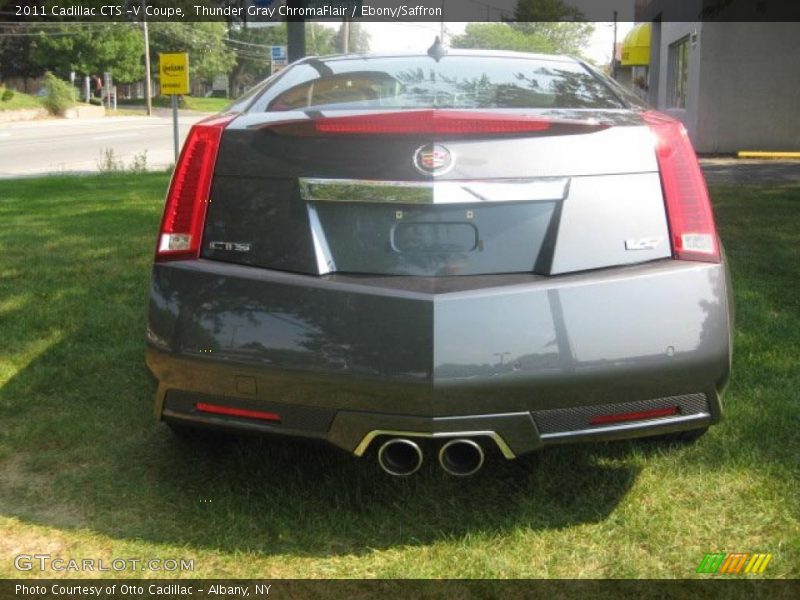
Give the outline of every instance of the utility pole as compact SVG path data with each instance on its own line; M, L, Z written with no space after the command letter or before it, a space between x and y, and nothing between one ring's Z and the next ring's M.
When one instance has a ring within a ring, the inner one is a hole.
M142 0L143 31L144 39L145 63L145 90L146 112L148 116L152 115L151 71L150 60L150 51L148 25L146 17L146 0Z
M342 24L343 32L342 30L343 38L343 46L342 50L344 54L348 54L350 50L350 24L349 20L345 17Z
M287 17L287 30L288 62L290 63L300 59L306 56L305 29L305 19L302 17ZM305 0L287 0L286 5L292 7L305 7Z
M616 49L617 43L617 11L613 11L613 43L611 59L611 70L612 78L616 79L617 73Z
M442 0L441 7L442 17L440 21L440 34L439 38L442 44L445 45L445 35L444 10L445 0Z

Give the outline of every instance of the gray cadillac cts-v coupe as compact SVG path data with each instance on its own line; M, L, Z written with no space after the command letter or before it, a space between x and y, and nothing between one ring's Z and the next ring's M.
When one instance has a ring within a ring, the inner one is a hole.
M730 283L702 173L684 127L679 122L647 108L617 84L576 59L562 56L444 50L436 44L427 54L306 58L264 81L224 113L195 125L189 133L170 185L153 265L146 362L158 381L155 414L179 431L198 426L322 439L359 457L369 452L391 475L411 475L428 457L456 476L476 473L489 450L510 459L552 444L670 434L696 436L721 418L721 395L730 373L732 314Z

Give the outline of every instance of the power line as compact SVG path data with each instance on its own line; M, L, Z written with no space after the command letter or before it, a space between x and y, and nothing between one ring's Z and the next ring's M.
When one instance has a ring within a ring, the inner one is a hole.
M272 46L269 45L252 43L234 39L232 38L223 38L223 41L240 44L248 46L256 47L264 49L268 49Z

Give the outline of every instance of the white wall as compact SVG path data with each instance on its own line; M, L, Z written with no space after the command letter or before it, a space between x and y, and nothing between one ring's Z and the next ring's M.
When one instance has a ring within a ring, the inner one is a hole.
M703 52L702 57L700 95L695 123L698 151L727 153L742 150L800 150L800 26L796 23L775 23L729 22L730 23L704 23L702 37Z

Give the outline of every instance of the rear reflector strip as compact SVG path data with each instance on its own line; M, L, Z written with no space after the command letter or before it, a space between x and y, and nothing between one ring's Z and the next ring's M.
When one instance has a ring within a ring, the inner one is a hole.
M678 413L678 406L669 407L642 411L592 416L589 422L592 425L614 423L621 422L642 420L660 417L672 416Z
M215 414L276 422L280 423L281 419L280 415L270 412L251 410L200 402L195 404L195 409L201 412Z
M674 257L678 259L712 262L720 262L716 229L705 180L686 130L679 121L656 111L642 112L642 119L648 124L656 139L656 151L671 235Z
M607 124L593 120L579 121L545 118L539 116L471 111L447 110L410 110L402 111L329 117L321 117L314 119L276 123L266 126L276 133L301 136L320 135L410 135L427 134L450 135L492 135L546 133L557 134L586 133L606 128Z

